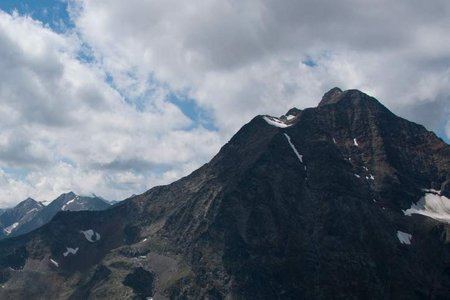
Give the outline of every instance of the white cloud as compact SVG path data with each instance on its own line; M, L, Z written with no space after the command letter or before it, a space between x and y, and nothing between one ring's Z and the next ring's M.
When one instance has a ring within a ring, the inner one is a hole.
M433 1L433 5L417 1L359 1L353 0L337 1L285 1L263 0L239 1L232 0L210 1L140 1L100 0L96 1L72 0L71 13L81 37L90 44L103 67L111 73L120 90L144 91L150 77L168 84L171 88L187 91L201 106L211 109L220 131L229 136L247 120L257 113L282 113L292 106L304 107L316 104L327 89L337 85L346 88L359 88L376 96L396 112L435 129L435 123L410 108L421 102L431 103L442 102L442 95L449 95L450 37L446 33L449 23L450 4L446 0ZM313 59L317 65L314 69L301 64L308 57ZM438 115L442 119L448 119L448 113Z
M0 191L1 207L8 207L12 206L17 203L18 198L22 200L26 198L30 195L32 190L31 186L30 186L23 182L15 179L4 172L4 170L0 169Z
M197 126L173 104L165 100L167 92L163 87L156 87L149 96L143 98L145 105L139 108L126 102L119 93L105 82L105 74L95 63L85 64L78 60L81 42L73 33L57 34L42 24L28 17L0 13L0 84L0 124L2 129L0 133L0 202L2 206L9 205L30 196L43 200L51 200L59 194L71 190L86 194L95 193L111 199L121 199L134 193L139 193L156 184L166 183L174 179L172 174L184 175L210 158L218 149L222 142L216 133Z

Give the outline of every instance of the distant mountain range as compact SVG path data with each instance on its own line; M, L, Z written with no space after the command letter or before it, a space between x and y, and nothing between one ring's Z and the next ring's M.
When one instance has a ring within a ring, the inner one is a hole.
M12 208L4 209L0 212L0 238L11 237L24 234L38 228L47 223L60 211L104 210L111 207L110 203L98 197L79 196L72 192L68 192L61 195L46 206L39 202L29 197Z
M61 211L47 224L29 233L0 241L0 299L7 299L270 299L450 299L450 146L422 126L397 116L375 99L357 90L343 91L336 87L325 94L317 107L302 110L294 108L279 117L259 115L242 127L212 160L189 175L169 185L156 187L102 211ZM62 195L56 206L60 209L74 199L74 195Z

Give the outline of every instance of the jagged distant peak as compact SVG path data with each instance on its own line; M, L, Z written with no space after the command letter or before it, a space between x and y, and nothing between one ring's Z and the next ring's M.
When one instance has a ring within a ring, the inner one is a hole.
M39 203L34 199L30 197L27 198L18 204L32 203L37 203L35 204Z
M60 194L57 198L51 201L50 200L50 204L59 203L64 203L70 200L74 199L79 196L78 195L71 191L69 192Z
M41 206L38 201L37 201L32 198L29 197L19 203L15 206L16 208L27 207L33 206L34 207L39 207Z
M75 197L78 195L72 191L70 191L70 192L62 194L63 195L65 195L69 197Z
M23 202L27 201L28 202L36 202L36 200L30 197L28 197L24 200L23 201Z

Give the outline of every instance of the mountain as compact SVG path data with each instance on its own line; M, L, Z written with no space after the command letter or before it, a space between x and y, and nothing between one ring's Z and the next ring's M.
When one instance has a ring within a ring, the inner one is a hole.
M9 236L17 236L31 231L38 228L47 223L60 211L102 210L109 208L110 204L104 200L98 197L79 196L72 192L68 192L61 195L46 206L30 198L20 203L12 209L8 210L1 215L0 216L0 223L3 227L4 237Z
M40 202L38 202L31 198L27 198L27 199L21 202L14 207L13 208L4 210L0 215L0 225L3 230L0 234L0 238L7 236L14 232L17 228L28 222L36 216L44 207Z
M37 298L78 299L243 299L448 299L450 294L450 146L422 126L396 116L375 99L357 90L344 91L335 88L325 94L318 107L301 110L294 108L281 117L257 116L238 131L211 161L189 175L169 185L155 187L143 194L127 199L105 211L60 212L46 225L25 235L0 241L0 297L14 299Z

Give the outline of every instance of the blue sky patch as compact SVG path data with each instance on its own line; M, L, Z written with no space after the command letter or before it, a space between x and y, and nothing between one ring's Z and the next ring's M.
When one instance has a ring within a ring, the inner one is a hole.
M5 167L1 169L7 174L17 180L17 179L23 181L25 180L27 175L29 174L29 170L28 170L24 168L19 168Z
M310 56L308 56L301 62L305 65L309 67L313 68L317 66L317 62L313 60Z
M73 26L67 11L67 1L63 0L24 0L20 1L14 0L2 0L0 3L0 9L8 13L11 13L16 10L21 15L30 15L33 19L38 20L47 25L55 31L58 32L62 32Z
M192 99L172 93L168 95L167 100L179 107L182 112L193 121L192 128L187 129L191 129L200 125L201 126L211 131L218 131L217 127L215 127L213 118L211 113L199 106L198 106L196 102Z

